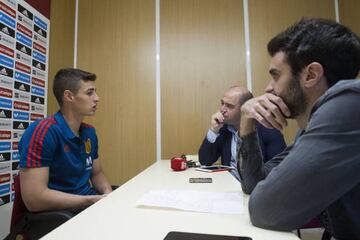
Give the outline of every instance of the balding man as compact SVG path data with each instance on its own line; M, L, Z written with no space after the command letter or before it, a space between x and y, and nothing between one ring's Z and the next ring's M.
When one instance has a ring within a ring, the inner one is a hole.
M221 164L234 167L235 168L231 172L234 177L240 181L240 179L237 169L236 171L237 162L236 158L237 154L237 145L241 140L238 132L240 121L241 112L240 112L242 104L253 97L250 91L243 87L237 86L233 86L226 91L221 101L220 109L211 116L211 124L206 136L199 150L199 160L202 165L211 165L217 161L221 155ZM268 129L259 124L258 123L257 129L264 161L265 162L284 150L286 146L283 136L278 130Z

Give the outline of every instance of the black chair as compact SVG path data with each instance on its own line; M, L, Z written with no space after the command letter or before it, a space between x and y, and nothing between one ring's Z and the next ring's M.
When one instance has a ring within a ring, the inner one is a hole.
M34 213L28 211L22 199L20 187L20 178L18 174L14 179L14 184L15 196L12 213L11 222L10 233L4 240L22 239L27 240L38 239L40 238L54 229L74 216L76 214L73 212L64 210L60 211L56 211L38 212Z

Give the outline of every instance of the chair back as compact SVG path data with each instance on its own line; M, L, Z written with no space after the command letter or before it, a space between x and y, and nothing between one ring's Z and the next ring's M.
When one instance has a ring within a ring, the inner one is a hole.
M22 218L25 214L29 212L24 203L21 194L20 179L20 175L18 174L14 179L14 187L15 195L12 213L11 220L11 224L10 226L11 232L17 224Z

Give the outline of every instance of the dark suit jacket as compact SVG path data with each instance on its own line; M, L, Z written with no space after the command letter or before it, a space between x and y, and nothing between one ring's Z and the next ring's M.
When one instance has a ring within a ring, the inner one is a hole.
M231 132L227 129L227 125L224 125L219 131L220 134L214 143L210 143L205 136L205 138L199 150L199 160L202 165L212 165L221 155L221 164L229 166L231 159L231 144L232 136ZM256 126L258 134L264 162L268 161L276 155L284 150L286 146L283 136L280 131L274 129L270 129L266 128L260 124L257 124Z

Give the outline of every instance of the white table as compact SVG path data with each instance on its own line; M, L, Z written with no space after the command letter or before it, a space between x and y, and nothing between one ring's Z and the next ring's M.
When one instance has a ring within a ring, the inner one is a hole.
M178 231L230 235L250 236L255 240L267 240L271 239L282 240L293 240L298 239L293 233L272 231L266 230L252 226L249 219L247 207L247 197L244 198L244 214L220 214L189 212L169 209L151 208L140 208L136 207L136 202L143 194L152 190L157 190L168 189L229 192L237 192L241 191L240 185L235 178L227 172L207 173L197 171L190 169L180 172L173 172L170 168L170 161L163 160L155 163L147 169L123 185L103 199L79 214L44 237L43 239L57 239L61 240L66 239L114 239L135 240L139 239L156 240L162 240L169 231ZM213 183L189 183L189 177L213 177Z

